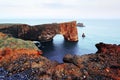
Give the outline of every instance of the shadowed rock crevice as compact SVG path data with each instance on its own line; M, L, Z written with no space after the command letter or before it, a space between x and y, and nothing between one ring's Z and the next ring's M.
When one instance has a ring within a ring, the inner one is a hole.
M25 24L18 24L12 25L5 27L0 28L0 32L2 32L10 35L14 37L19 38L26 40L35 40L43 42L50 41L51 41L56 34L60 34L63 35L66 40L71 41L78 41L78 36L76 24L76 21L71 21L73 22L58 23L48 24L38 25L32 26Z

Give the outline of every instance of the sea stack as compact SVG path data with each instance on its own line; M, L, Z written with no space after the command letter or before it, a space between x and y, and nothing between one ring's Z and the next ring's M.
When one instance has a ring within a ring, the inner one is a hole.
M77 26L80 27L85 27L83 23L77 23Z

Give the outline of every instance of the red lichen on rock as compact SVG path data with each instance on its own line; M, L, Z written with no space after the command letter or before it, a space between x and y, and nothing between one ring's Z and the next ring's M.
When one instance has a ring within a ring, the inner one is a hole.
M7 35L1 32L0 33L0 38L6 37Z
M29 55L27 56L31 55L40 56L38 55L42 54L42 52L37 50L31 49L16 49L7 48L0 50L0 62L7 62L5 63L16 60L17 59L22 55Z

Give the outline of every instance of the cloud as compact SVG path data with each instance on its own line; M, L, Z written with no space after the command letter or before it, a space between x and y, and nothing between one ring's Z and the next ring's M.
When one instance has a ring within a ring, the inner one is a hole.
M120 18L120 0L88 0L56 0L0 0L0 11L1 9L0 16L2 18L83 18L115 18Z

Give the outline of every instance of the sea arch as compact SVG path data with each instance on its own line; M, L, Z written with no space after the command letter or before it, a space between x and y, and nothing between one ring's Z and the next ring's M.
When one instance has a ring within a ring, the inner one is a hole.
M72 21L70 22L59 23L45 24L32 26L25 24L16 24L5 27L0 28L0 32L1 32L12 35L13 37L20 38L26 40L30 40L37 41L35 40L42 42L46 42L52 40L56 34L60 34L63 35L64 38L69 41L78 41L78 34L76 25L76 21Z

